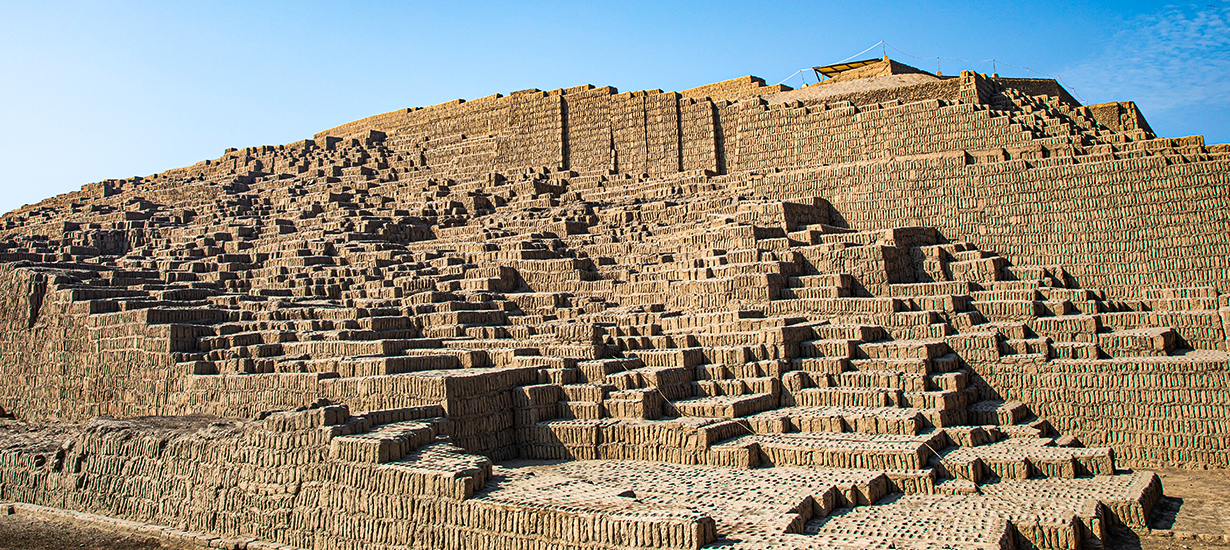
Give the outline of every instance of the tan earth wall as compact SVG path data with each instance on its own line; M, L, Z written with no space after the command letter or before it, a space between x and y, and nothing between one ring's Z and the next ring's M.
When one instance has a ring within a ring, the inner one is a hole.
M833 97L815 106L766 105L754 100L734 103L653 91L616 94L612 88L579 87L549 92L530 91L371 117L317 135L355 136L376 128L392 135L425 137L430 166L452 166L457 173L478 173L546 165L582 171L613 169L623 172L661 174L700 170L722 173L787 171L765 177L765 193L789 199L826 198L851 228L870 229L907 225L937 226L949 240L966 240L1009 257L1017 265L1067 265L1081 286L1105 289L1109 297L1136 298L1148 287L1212 285L1230 293L1230 253L1223 237L1230 228L1230 187L1225 166L1216 163L1178 164L1161 157L1116 160L1114 155L1074 160L1070 145L1039 137L1005 117L992 117L977 105L988 97L995 81L967 72L961 77L921 86L935 95L931 100L901 106L889 104L854 105ZM1112 123L1105 110L1115 110L1119 131L1147 126L1133 104L1104 104L1089 112ZM1203 146L1199 136L1174 141L1175 146Z
M180 421L181 426L157 427L113 421L98 421L57 448L0 452L0 499L81 511L236 540L255 538L263 542L260 548L272 548L277 544L325 550L414 548L519 550L528 548L591 549L695 549L716 539L714 520L698 512L584 511L522 499L485 497L479 492L492 474L492 461L444 443L430 444L431 429L424 424L422 445L413 451L414 465L381 464L360 441L336 437L350 420L333 407L296 413L278 413L258 422L210 424L199 419ZM422 418L420 410L386 411L402 422Z
M0 300L0 360L0 406L9 411L29 411L31 417L77 421L101 415L122 417L158 414L165 409L169 397L182 391L183 373L176 373L170 350L176 341L189 337L195 346L194 328L184 325L174 325L159 317L160 311L148 309L91 316L88 311L73 311L73 306L89 306L87 302L70 303L66 298L46 291L46 279L55 276L0 264L0 288L6 289ZM199 310L194 315L213 315L215 311Z
M1230 294L1230 166L1223 162L1180 163L1163 156L1118 159L1114 153L1073 156L1071 147L981 108L995 83L967 73L944 96L906 105L837 103L769 106L757 101L734 103L656 92L615 93L611 88L581 87L550 92L535 91L378 115L327 132L353 139L376 129L421 145L432 166L450 166L453 174L478 174L529 165L661 174L700 170L747 175L764 197L809 202L812 196L829 200L833 223L863 230L915 225L937 227L948 240L965 240L1008 257L1015 265L1059 265L1083 288L1101 288L1114 298L1141 298L1150 287L1214 286ZM4 289L2 361L6 368L0 401L5 408L76 419L98 414L129 415L190 412L204 407L214 414L249 416L259 410L302 404L278 401L285 394L253 388L208 387L233 382L221 376L192 382L188 373L172 372L171 354L183 335L172 321L143 318L147 310L86 316L86 312L58 311L55 295L36 299L38 281L27 271L4 266L0 271ZM1080 363L1049 366L1049 372L998 365L977 371L992 392L1028 403L1034 411L1091 445L1112 444L1128 465L1230 466L1230 453L1224 441L1230 396L1225 363L1194 360L1172 373L1145 362L1125 362L1119 372L1084 372ZM356 387L357 382L322 380L247 377L242 383L275 387L302 385L302 397L334 396L359 410L421 403L367 403L390 389ZM1223 295L1220 315L1172 317L1157 311L1154 326L1170 326L1205 349L1225 349L1230 306ZM512 422L497 420L464 447L489 451L508 448ZM239 165L269 157L257 148L232 152L215 163ZM1199 136L1165 141L1179 151L1204 147ZM34 309L62 320L30 326ZM1134 110L1116 105L1117 114L1131 118Z

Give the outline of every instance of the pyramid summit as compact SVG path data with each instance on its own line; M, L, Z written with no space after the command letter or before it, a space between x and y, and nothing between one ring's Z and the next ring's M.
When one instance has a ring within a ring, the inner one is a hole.
M1054 80L935 75L884 58L834 73L831 79L796 90L748 76L672 93L587 86L548 91L531 90L374 115L290 144L227 150L221 157L146 177L103 181L0 217L0 405L13 419L0 421L0 495L23 513L61 515L188 543L237 548L680 548L1070 548L1103 542L1117 526L1145 533L1164 488L1150 467L1230 468L1230 148L1194 137L1158 138L1133 102L1082 105Z

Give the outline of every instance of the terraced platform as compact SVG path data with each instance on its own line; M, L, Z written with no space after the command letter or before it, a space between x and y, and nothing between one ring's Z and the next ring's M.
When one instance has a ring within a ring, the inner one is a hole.
M840 78L912 77L846 94L772 87L748 77L673 94L584 87L533 91L376 115L292 144L228 150L222 158L152 176L100 182L0 218L0 406L16 419L0 422L0 498L204 534L205 545L257 548L1071 548L1099 546L1113 527L1145 532L1164 488L1149 466L1228 467L1230 274L1225 217L1230 149L1194 138L1157 139L1132 103L1080 106L1051 80L1002 79L971 73L945 79L885 60Z

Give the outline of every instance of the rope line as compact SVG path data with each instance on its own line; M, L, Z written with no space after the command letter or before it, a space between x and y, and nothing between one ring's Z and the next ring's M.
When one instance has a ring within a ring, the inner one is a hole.
M844 62L859 56L866 52L871 50L878 46L886 45L885 41L880 41L868 48L862 51L844 59L833 64L843 63Z
M774 85L780 85L784 83L804 71L811 70L810 68L803 68L790 75L781 81Z

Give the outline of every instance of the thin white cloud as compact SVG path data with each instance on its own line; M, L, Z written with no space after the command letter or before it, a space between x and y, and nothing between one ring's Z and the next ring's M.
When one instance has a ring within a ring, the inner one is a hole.
M1063 77L1091 103L1133 100L1148 112L1169 110L1213 102L1224 103L1230 96L1230 3L1219 1L1214 5L1203 3L1187 6L1166 6L1159 11L1129 20L1124 28L1115 34L1105 50L1079 64L1063 71Z

